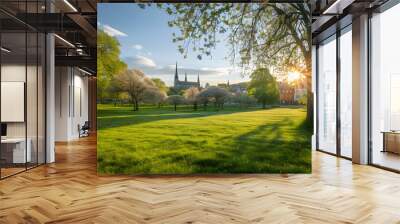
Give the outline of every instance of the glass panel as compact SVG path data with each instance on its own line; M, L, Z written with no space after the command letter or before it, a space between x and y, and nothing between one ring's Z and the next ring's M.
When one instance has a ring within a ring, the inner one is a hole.
M336 153L336 44L335 37L333 37L328 41L320 45L318 49L318 93L319 91L318 100L318 123L319 127L318 140L318 149L332 153Z
M400 112L399 108L400 84L400 64L398 58L398 52L400 52L400 42L399 44L400 33L393 27L398 27L398 21L400 21L400 5L397 5L392 8L380 14L375 15L371 20L372 30L372 55L371 105L372 111L371 116L372 126L372 163L393 169L400 170Z
M38 90L37 85L38 73L38 69L37 65L38 61L38 56L37 58L38 51L37 47L38 43L38 37L36 31L31 33L27 33L27 39L28 37L27 46L28 52L27 59L28 59L27 64L27 92L26 96L27 106L27 141L28 145L27 149L30 150L28 162L28 168L33 167L37 165L38 151L37 135L38 129L38 121L37 117L38 115L37 106Z
M45 35L40 33L39 34L38 57L39 61L38 62L38 163L41 164L45 163L45 61L46 57L45 50Z
M30 146L26 151L26 124L25 111L26 77L27 72L26 61L26 33L1 33L1 41L3 50L1 50L2 55L1 60L1 118L2 128L1 153L2 177L8 176L24 170L26 165L26 161L30 162L31 156Z
M3 178L10 175L45 162L45 76L44 72L45 58L45 35L36 31L31 29L22 22L14 19L0 11L1 49L1 57L0 61L1 69L1 104L2 140L0 146L0 177ZM45 0L37 1L0 1L0 7L12 14L33 13L43 13L45 9Z
M340 40L340 70L341 68L340 77L340 110L341 132L341 155L347 157L352 158L352 35L351 30L341 35Z

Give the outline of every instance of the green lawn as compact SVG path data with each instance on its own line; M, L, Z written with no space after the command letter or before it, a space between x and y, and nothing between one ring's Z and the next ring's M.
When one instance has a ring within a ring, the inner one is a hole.
M304 108L241 109L228 107L221 111L214 111L211 106L208 111L201 110L193 111L191 107L179 107L176 113L172 107L157 108L153 107L142 107L139 112L132 111L131 107L115 107L111 105L98 105L98 172L105 174L181 174L204 173L311 173L311 145L310 140L311 132L304 124L306 112Z

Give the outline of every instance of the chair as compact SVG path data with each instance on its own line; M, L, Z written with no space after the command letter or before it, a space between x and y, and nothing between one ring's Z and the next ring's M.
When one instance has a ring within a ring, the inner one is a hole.
M84 137L90 136L89 135L89 130L90 128L89 121L85 121L84 125L80 127L80 125L78 125L79 138Z

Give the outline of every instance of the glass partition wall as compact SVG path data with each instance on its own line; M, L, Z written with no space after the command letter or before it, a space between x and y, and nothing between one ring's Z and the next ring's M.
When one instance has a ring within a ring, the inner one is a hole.
M318 44L316 55L317 64L317 86L318 90L317 103L317 150L340 156L349 159L352 157L352 65L352 43L351 24L332 36L323 41Z
M400 3L381 13L373 15L371 19L371 61L370 106L370 139L372 143L370 151L370 163L382 167L398 171L400 171L400 71L399 55L400 49L400 34L397 28L400 20Z
M8 24L0 23L0 45L1 49L0 66L0 91L1 94L0 99L1 142L0 147L0 177L1 179L37 166L41 164L45 163L45 40L45 35L37 31L25 24L15 20L7 14L0 12L0 19L16 22L12 26L4 27ZM25 10L25 12L33 12L40 9L31 5L27 5L23 2L19 2L17 6Z
M340 95L340 108L339 106L340 114L340 155L348 158L352 158L352 38L351 25L341 31L340 40L339 58L340 78L340 85L339 89Z
M337 131L336 126L336 80L337 76L336 71L336 36L333 36L319 44L317 52L318 62L318 123L318 149L326 152L336 154L336 135Z

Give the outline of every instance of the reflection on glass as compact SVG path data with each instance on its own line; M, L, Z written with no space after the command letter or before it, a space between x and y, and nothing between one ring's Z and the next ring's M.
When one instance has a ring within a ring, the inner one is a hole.
M33 167L37 165L37 111L37 81L38 71L37 66L38 60L37 53L37 46L38 38L37 33L33 32L27 32L27 54L28 52L27 70L27 106L26 110L27 112L27 134L28 150L30 147L30 158L27 164L27 168Z
M392 28L397 27L400 20L400 5L397 5L382 13L374 15L371 20L372 24L372 50L374 53L372 54L371 107L372 111L371 116L372 126L372 163L393 169L400 170L400 110L399 106L400 86L400 64L398 59L398 55L400 51L400 44L399 42L400 34L397 29Z
M22 171L26 169L26 162L30 162L31 156L30 146L26 140L25 98L26 84L26 37L25 33L1 33L1 44L3 48L5 47L9 51L2 51L1 64L1 121L2 125L1 154L2 168L1 173L2 177L8 176Z
M0 19L3 23L0 24L0 34L1 56L0 60L1 72L0 80L1 82L1 104L0 108L1 114L1 133L0 156L0 179L36 166L45 162L45 66L45 35L27 27L23 23L19 22L8 15L0 12ZM10 12L21 15L26 12L29 13L43 13L45 9L45 0L33 1L0 1L0 7L7 9Z
M350 158L352 157L352 35L351 30L341 35L340 40L340 70L341 68L340 77L340 107L341 135L341 145L340 149L341 151L341 155Z
M319 91L318 100L318 123L319 127L318 140L318 145L319 149L332 153L336 153L336 44L335 37L333 37L325 43L319 46L318 51L318 93Z
M37 101L38 99L38 106L37 104L38 110L38 121L37 125L38 131L37 142L38 152L37 161L39 165L45 163L45 68L45 56L46 58L45 49L45 35L40 33L39 32L38 39L38 68L38 75L37 80L38 84L37 88L38 94Z

